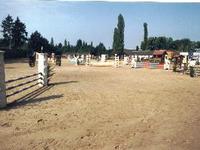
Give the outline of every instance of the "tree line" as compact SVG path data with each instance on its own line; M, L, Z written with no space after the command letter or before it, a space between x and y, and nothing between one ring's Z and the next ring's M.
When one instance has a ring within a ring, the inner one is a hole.
M13 19L9 14L5 19L5 20L2 21L2 25L1 26L3 30L2 29L3 37L5 38L1 39L1 42L0 42L2 46L7 46L10 48L8 49L14 48L18 48L22 46L26 41L27 39L27 35L26 28L25 24L21 22L19 18L17 17L15 21Z
M76 45L71 45L70 42L65 39L64 41L64 45L60 47L62 47L63 54L64 53L68 53L83 54L83 53L87 54L91 54L97 56L98 56L104 53L108 53L108 51L104 45L104 44L100 42L97 46L93 46L93 42L88 43L80 39L77 40ZM61 45L63 44L59 44Z
M149 37L146 42L146 45L145 47L144 44L145 42L142 42L141 47L142 50L153 50L166 49L180 51L186 52L192 50L190 51L195 51L196 49L200 49L200 41L191 41L191 40L186 38L178 40L172 40L174 39L170 37L166 37L163 36L159 37Z
M10 49L15 57L15 52L19 53L23 52L26 54L30 54L34 51L52 53L52 52L59 53L78 53L80 54L85 53L89 53L93 55L98 56L102 54L102 53L124 55L124 40L125 22L122 14L119 14L118 19L117 26L114 28L112 49L107 50L103 43L100 42L97 46L93 46L93 42L88 43L83 40L78 39L75 45L70 44L70 42L65 39L63 43L54 44L53 36L49 43L48 39L41 35L42 34L38 31L33 32L28 38L28 32L26 31L26 27L25 23L21 21L18 16L15 20L9 15L3 20L1 24L3 36L0 40L0 48ZM200 41L192 41L188 38L177 40L173 40L173 38L169 37L162 36L158 37L148 37L148 24L144 22L143 26L144 30L144 38L140 45L140 49L137 45L135 50L150 50L165 49L169 49L179 51L188 51L198 49L200 49Z
M17 55L15 54L22 54L23 56L27 55L31 55L34 51L40 52L44 52L51 53L53 52L57 54L66 53L78 53L80 54L85 53L89 53L93 55L98 56L102 54L103 53L109 53L109 52L106 48L103 43L100 42L97 46L93 46L93 42L88 43L80 39L78 39L75 45L70 44L70 42L65 39L63 43L54 44L54 40L52 36L50 42L38 31L33 32L30 36L29 38L28 36L28 32L26 31L26 27L25 23L20 20L18 16L15 21L14 21L13 17L9 15L2 21L1 25L2 29L3 37L0 41L0 47L1 49L10 50L11 54L15 56Z
M141 49L144 50L153 50L166 49L180 51L186 52L189 51L195 51L196 49L200 49L200 41L191 41L190 39L186 38L181 39L177 40L173 40L173 38L169 37L162 36L158 37L149 37L148 39L148 32L147 23L145 23L143 24L144 30L144 39L141 43Z
M185 52L190 51L194 51L198 49L200 49L200 41L191 41L190 39L186 38L181 39L177 40L173 40L173 38L169 37L162 36L158 37L148 37L148 25L146 22L143 24L144 32L144 36L143 40L140 45L140 49L137 45L135 49L136 51L141 50L153 50L166 49L170 50L183 51ZM123 16L120 14L118 17L118 22L117 27L114 28L113 41L113 52L118 54L119 55L123 54L124 52L124 30L125 24Z

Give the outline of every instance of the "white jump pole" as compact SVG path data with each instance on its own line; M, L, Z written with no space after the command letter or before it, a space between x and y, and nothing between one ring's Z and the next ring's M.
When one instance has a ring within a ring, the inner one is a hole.
M5 79L5 75L4 60L4 52L2 51L0 51L0 108L2 108L6 107L7 103L6 96L6 90Z
M91 56L90 55L86 55L86 66L89 66L90 64L90 60Z
M38 79L39 85L40 87L45 86L49 85L48 84L48 69L47 54L45 53L38 53L38 73L42 73L38 75L39 79L39 81Z

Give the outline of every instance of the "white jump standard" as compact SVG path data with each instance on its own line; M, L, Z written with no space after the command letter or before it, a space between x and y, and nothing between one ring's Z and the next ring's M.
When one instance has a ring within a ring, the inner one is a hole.
M116 53L115 56L114 66L117 68L119 67L119 55L118 57Z
M4 57L4 52L0 51L0 108L3 108L7 106L7 98L22 92L35 86L39 85L40 87L47 86L48 86L48 69L47 54L43 53L38 53L38 73L33 74L17 78L18 79L13 79L6 81L5 80L5 76ZM7 94L5 93L18 87L23 87L19 90L16 90L10 94ZM22 82L11 86L7 86L11 83L15 82L18 81ZM27 85L27 84L32 84L28 86ZM26 81L23 80L27 79L26 80Z
M47 77L48 72L48 68L47 55L46 53L38 53L38 70L39 76L38 74L39 79L39 81L38 79L39 85L40 87L45 86L49 85L48 84L48 75Z

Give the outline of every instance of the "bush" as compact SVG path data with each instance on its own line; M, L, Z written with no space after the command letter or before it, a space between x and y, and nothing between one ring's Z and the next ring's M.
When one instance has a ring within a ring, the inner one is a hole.
M12 49L11 50L7 49L3 51L5 51L4 57L6 58L4 59L9 59L22 58L26 58L27 56L27 50L19 49L16 50Z

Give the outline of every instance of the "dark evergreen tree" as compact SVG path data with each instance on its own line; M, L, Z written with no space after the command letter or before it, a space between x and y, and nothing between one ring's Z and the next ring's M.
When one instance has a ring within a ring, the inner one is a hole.
M123 54L124 50L124 32L125 24L123 16L120 14L118 17L118 21L117 28L114 29L113 42L113 47L114 53L115 53L121 56Z
M93 47L93 42L92 43L91 41L90 46Z
M13 42L13 46L14 48L18 48L22 46L26 41L27 39L27 35L28 33L26 32L26 28L25 24L21 22L19 18L17 16L16 22L15 20L14 25L12 29Z
M83 40L79 39L77 41L76 47L76 51L74 52L78 53L76 52L81 52L82 46L82 41Z
M5 45L6 45L10 48L8 49L11 49L12 43L12 37L13 39L12 35L13 25L14 25L12 17L9 15L2 21L2 25L1 26L3 30L2 29Z
M95 54L93 55L97 56L101 56L99 55L106 53L106 49L103 43L99 43L95 48Z
M147 50L148 44L148 32L147 23L145 23L143 24L144 30L144 40L141 45L141 49L143 50Z
M137 52L139 50L139 46L137 44L136 49Z
M54 40L52 36L51 38L50 45L53 46L54 46Z
M122 55L124 51L124 29L125 25L123 16L120 14L118 17L118 26L117 24L118 30L118 41L119 39L118 43L119 41L117 48L119 49L117 50L119 55Z
M32 49L34 51L40 51L42 45L41 38L42 40L42 35L37 31L35 31L35 32L31 34L28 44L30 49Z
M113 47L112 45L113 49L113 53L115 54L119 52L117 51L118 49L117 47L119 42L118 38L119 40L118 36L119 37L118 33L118 29L116 28L114 29L113 42Z
M64 47L67 47L67 40L65 38L64 43Z
M29 49L32 53L32 51L43 52L51 53L55 51L53 46L50 43L49 45L49 41L45 38L37 31L34 31L36 32L32 33L28 42Z

